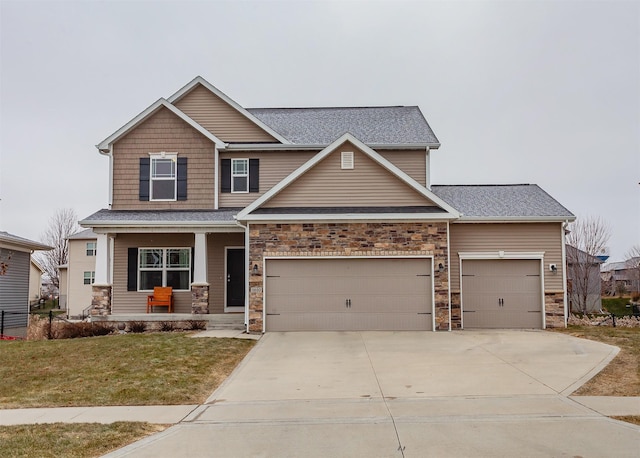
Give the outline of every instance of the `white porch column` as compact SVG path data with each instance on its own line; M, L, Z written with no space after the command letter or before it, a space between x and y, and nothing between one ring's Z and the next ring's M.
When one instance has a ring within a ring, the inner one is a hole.
M193 285L204 286L208 286L207 277L207 248L206 233L195 233L194 260L193 259L194 267L194 277L192 283Z
M103 286L107 286L111 284L110 279L110 251L108 234L104 234L98 233L97 236L95 270L95 279L94 284Z

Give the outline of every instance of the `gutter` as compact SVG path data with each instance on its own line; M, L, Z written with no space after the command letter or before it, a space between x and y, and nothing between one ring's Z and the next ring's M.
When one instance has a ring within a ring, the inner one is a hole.
M527 217L502 217L504 216L487 217L463 216L455 222L458 223L480 223L484 222L488 223L503 222L524 223L531 222L556 222L561 223L574 221L577 217L573 216L569 217L551 216Z
M320 150L324 149L332 143L322 144L279 144L275 143L257 144L228 144L219 151L268 151L272 150L279 151ZM373 149L408 149L423 150L427 148L432 149L439 149L440 143L410 143L400 144L396 143L388 144L382 144L364 143L369 147Z

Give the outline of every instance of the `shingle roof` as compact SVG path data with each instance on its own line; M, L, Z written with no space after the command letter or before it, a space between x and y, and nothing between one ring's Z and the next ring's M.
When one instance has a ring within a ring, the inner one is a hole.
M240 208L228 208L223 210L182 211L178 210L137 211L133 210L114 210L102 209L84 219L81 223L98 225L103 224L144 223L154 224L157 223L224 223L235 224L234 216L239 212Z
M367 144L417 144L440 145L438 140L420 110L417 106L392 106L388 107L355 107L297 108L258 108L246 109L253 115L295 144L329 144L346 132L350 133Z
M26 250L49 250L53 249L53 247L21 237L14 235L4 231L0 231L0 242L4 242L10 244L24 248Z
M79 240L86 239L96 239L97 235L94 233L92 229L86 229L72 235L67 238L69 239Z
M435 185L431 187L432 192L462 213L464 218L538 218L545 217L562 219L575 217L574 215L538 186L534 184L516 184L514 185Z

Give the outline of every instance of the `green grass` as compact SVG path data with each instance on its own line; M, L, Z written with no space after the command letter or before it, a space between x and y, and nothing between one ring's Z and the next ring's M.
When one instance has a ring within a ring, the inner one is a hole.
M170 405L202 403L206 398L231 372L253 346L255 341L237 339L189 338L187 333L148 333L47 341L1 341L0 347L0 408L127 405Z
M627 307L625 306L631 302L630 298L623 298L602 298L602 303L603 309L618 316L625 315L629 315L633 312L631 307Z
M40 425L30 425L4 426L0 427L0 450L3 458L56 458L60 457L71 458L97 457L127 445L148 435L163 430L164 426L145 423L117 422L110 424L64 424L60 423Z

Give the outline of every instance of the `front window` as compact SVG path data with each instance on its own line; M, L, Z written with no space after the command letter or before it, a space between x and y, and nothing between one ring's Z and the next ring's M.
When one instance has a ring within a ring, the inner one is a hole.
M248 159L232 159L232 175L231 179L232 185L232 192L248 192L248 177L249 173L248 164Z
M161 200L165 201L176 200L176 195L177 181L176 177L177 163L177 156L174 154L165 154L151 155L150 191L150 200Z
M96 242L87 242L86 245L86 255L89 256L95 256L96 254Z
M84 273L83 284L86 285L90 285L94 283L95 281L95 271L85 271Z
M165 249L159 248L139 249L139 291L152 290L156 286L169 286L176 290L190 290L191 259L191 248L171 248Z

